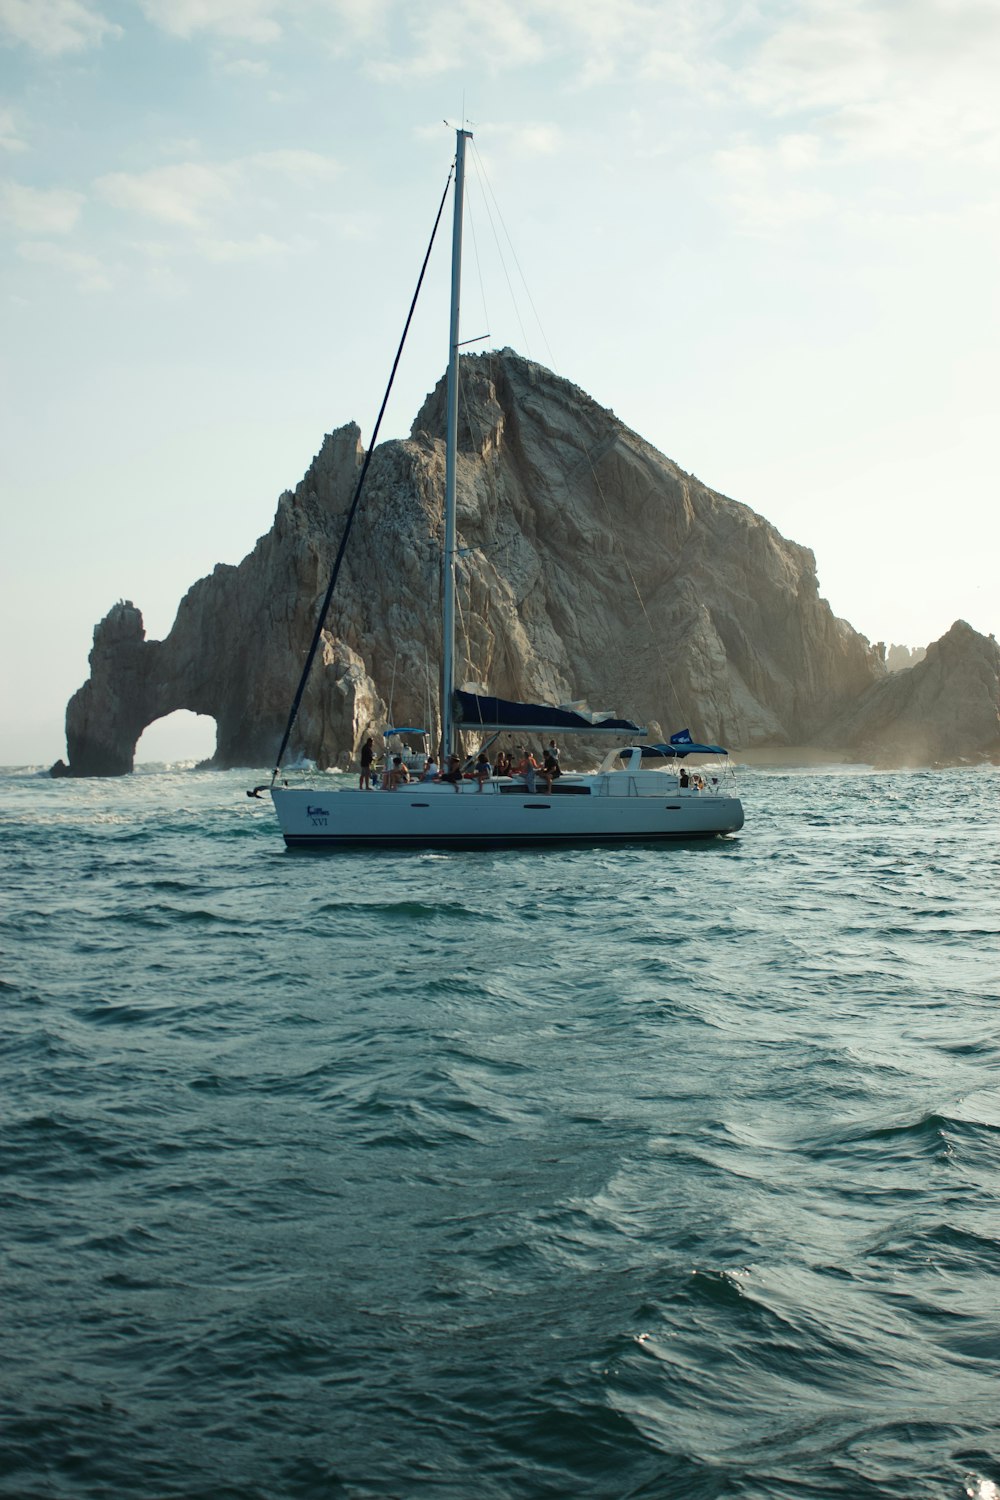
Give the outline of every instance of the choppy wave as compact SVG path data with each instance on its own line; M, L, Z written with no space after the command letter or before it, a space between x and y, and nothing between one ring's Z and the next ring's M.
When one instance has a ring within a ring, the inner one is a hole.
M0 1166L5 1254L0 1493L18 1497L494 1497L577 1496L999 1500L997 1409L1000 1133L996 1005L1000 952L1000 848L995 773L746 772L747 827L741 837L701 848L297 857L282 850L268 805L243 796L254 775L148 768L123 782L59 782L24 772L0 776L3 845Z

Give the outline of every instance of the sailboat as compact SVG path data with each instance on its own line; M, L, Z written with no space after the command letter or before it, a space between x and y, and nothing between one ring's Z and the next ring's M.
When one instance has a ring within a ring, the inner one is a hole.
M695 743L685 729L665 743L643 744L646 729L626 719L590 713L578 705L555 707L502 700L481 692L455 691L456 489L460 337L459 328L466 144L472 133L461 127L456 132L446 444L442 611L441 765L454 768L450 779L394 782L388 790L334 789L327 778L294 787L282 777L280 766L330 599L364 476L363 471L269 791L287 845L295 847L413 847L418 848L543 846L703 839L737 832L745 822L742 806L725 775L687 773L688 758L727 757L722 746ZM484 749L500 734L610 736L632 742L611 749L595 772L549 776L537 773L526 759L522 775L468 778L460 773L472 763L457 752L461 733L474 733Z

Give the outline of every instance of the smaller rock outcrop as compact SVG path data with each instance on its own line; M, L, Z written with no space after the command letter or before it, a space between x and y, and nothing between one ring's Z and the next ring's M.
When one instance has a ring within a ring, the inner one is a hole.
M922 647L912 648L906 645L893 643L888 646L885 653L885 662L887 669L890 673L898 672L916 665L926 657L926 648Z
M820 739L823 744L850 747L862 758L881 766L920 766L989 761L1000 763L1000 648L994 636L982 636L961 619L939 640L928 647L924 659L873 684L847 712L842 712L827 725Z

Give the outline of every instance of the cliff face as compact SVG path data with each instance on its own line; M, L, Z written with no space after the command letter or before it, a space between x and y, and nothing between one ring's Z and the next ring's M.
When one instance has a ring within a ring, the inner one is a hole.
M813 554L783 538L763 518L684 473L577 388L509 351L462 358L462 414L458 468L458 680L480 681L500 696L562 702L586 697L592 705L736 746L814 741L825 723L885 676L883 659L819 598ZM71 773L116 775L131 768L136 741L147 724L179 707L216 718L218 765L269 765L274 759L363 457L356 426L329 435L301 484L281 496L272 528L238 567L220 566L188 590L166 640L146 642L138 609L119 603L96 629L90 677L66 709ZM436 701L445 420L443 381L424 403L408 440L388 442L376 450L317 661L288 752L328 766L353 753L369 729L383 726L390 708L397 722L427 722Z

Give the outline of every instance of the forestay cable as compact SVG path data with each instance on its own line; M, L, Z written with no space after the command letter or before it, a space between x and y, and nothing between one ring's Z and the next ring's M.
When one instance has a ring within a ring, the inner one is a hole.
M384 396L374 427L344 526L342 537L306 660L291 708L272 776L272 787L280 772L281 765L302 700L309 675L320 643L349 536L378 436L411 323L455 169L453 163L441 200Z

